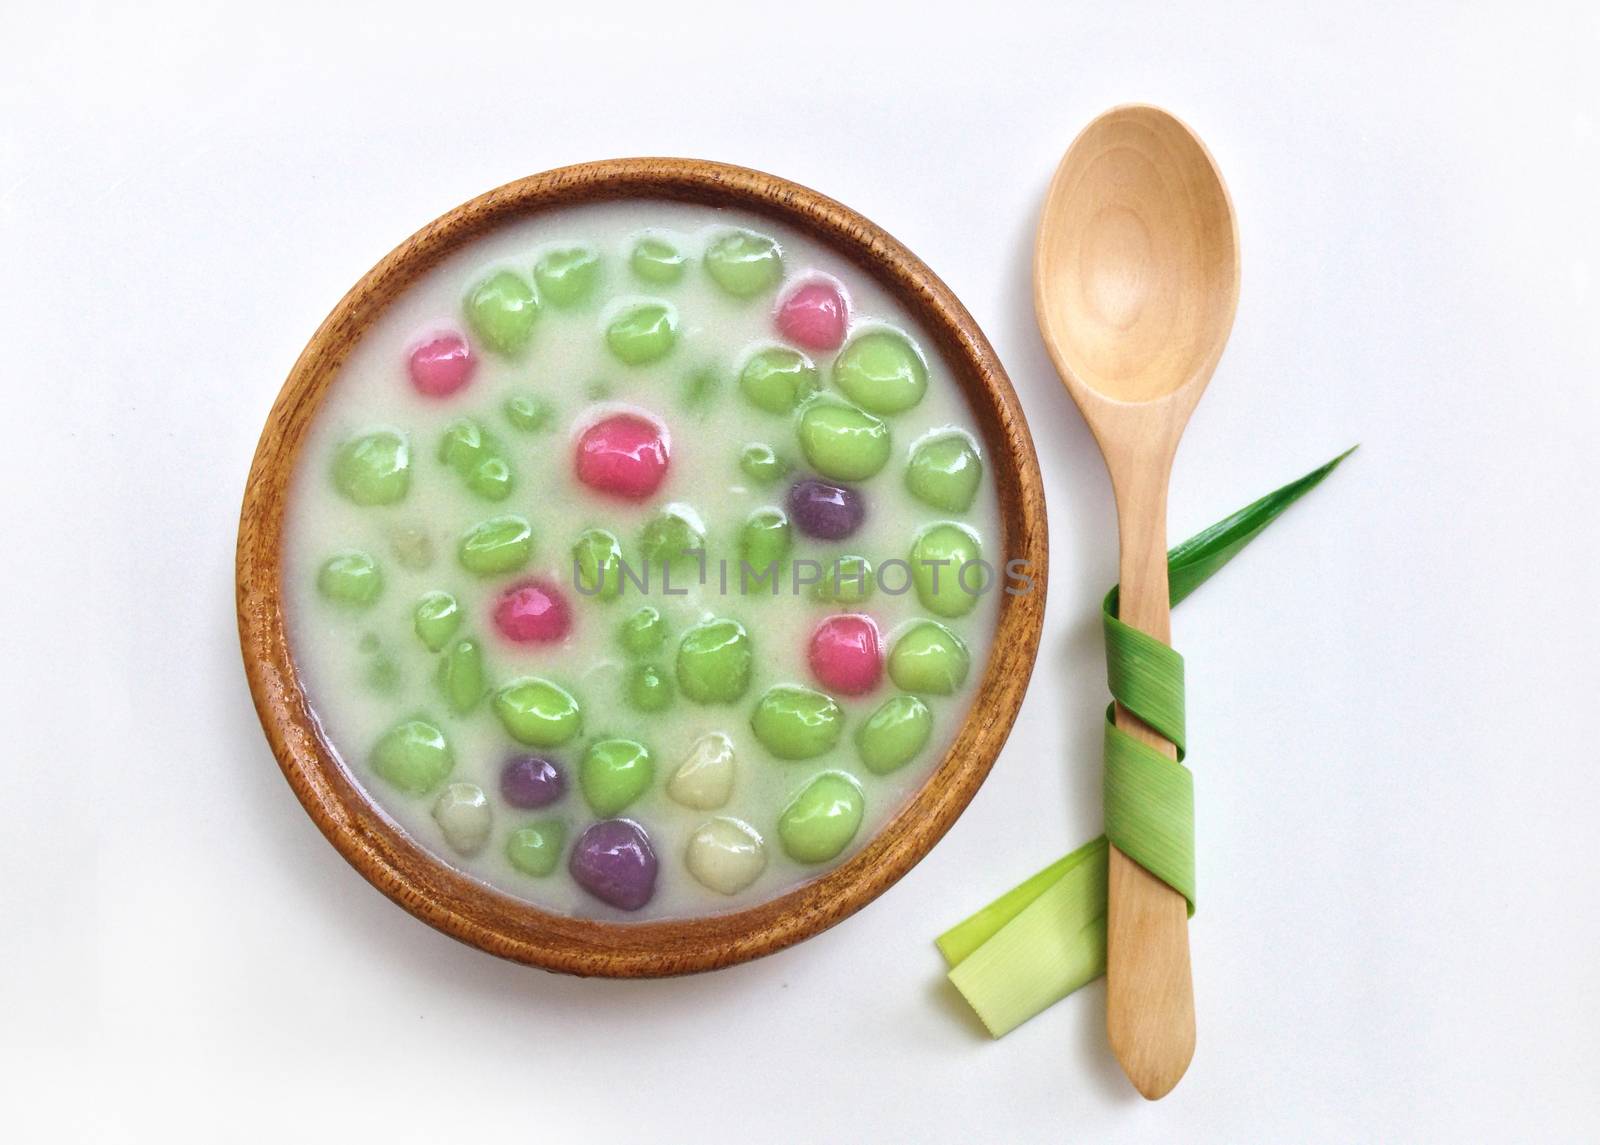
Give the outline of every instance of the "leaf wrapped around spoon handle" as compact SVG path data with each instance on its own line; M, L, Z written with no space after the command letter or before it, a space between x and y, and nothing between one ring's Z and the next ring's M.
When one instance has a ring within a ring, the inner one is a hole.
M1164 1096L1180 1081L1194 1053L1196 1024L1188 936L1188 905L1185 897L1113 846L1109 853L1107 935L1107 1031L1114 1052L1138 1091L1149 1100ZM1112 469L1119 518L1120 556L1119 618L1125 623L1170 644L1170 613L1165 520L1168 464ZM1173 745L1118 703L1115 725L1176 761L1177 751Z

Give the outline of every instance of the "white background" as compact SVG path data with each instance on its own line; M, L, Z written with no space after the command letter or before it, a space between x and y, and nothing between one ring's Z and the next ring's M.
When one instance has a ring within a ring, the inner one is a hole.
M863 1142L1204 1141L1594 1141L1600 1134L1600 761L1596 754L1600 384L1597 20L1591 4L1157 4L915 5L588 3L64 5L0 1L0 649L4 814L0 822L0 1137L17 1142L463 1141ZM625 983L565 980L494 960L428 930L368 887L320 837L281 779L257 727L240 668L233 616L233 540L244 477L265 413L300 347L343 291L386 250L444 209L505 180L572 161L631 154L697 155L767 169L840 197L909 244L957 291L992 338L1029 412L1048 492L1054 564L1043 651L1016 733L971 809L927 860L861 916L776 958L688 981ZM1041 352L1028 296L1031 231L1053 163L1090 116L1130 98L1169 105L1204 135L1232 186L1244 243L1244 290L1232 342L1178 458L1171 515L1174 541L1359 440L1363 450L1176 615L1175 638L1190 660L1191 749L1198 782L1202 901L1193 929L1200 1049L1180 1089L1156 1106L1135 1098L1106 1049L1098 984L991 1043L943 983L933 935L1098 827L1098 725L1105 698L1095 607L1116 565L1111 507L1098 456Z

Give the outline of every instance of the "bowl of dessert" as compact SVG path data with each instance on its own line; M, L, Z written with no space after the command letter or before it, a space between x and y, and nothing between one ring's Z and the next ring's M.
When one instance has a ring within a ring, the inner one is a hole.
M491 190L418 231L357 283L311 338L272 409L250 472L237 541L238 618L247 676L268 742L298 798L329 840L376 887L423 921L496 955L571 974L653 976L712 969L781 949L845 918L891 886L940 839L986 777L1019 707L1038 643L1047 570L1043 499L1031 441L1014 392L984 335L947 286L886 232L825 196L761 172L695 160L631 159L567 167Z

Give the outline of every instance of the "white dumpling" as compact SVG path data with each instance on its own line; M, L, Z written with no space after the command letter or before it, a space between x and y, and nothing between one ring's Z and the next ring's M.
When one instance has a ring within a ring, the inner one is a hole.
M681 805L700 810L716 809L725 805L731 796L735 778L736 766L732 741L725 734L713 732L700 737L668 782L667 791L670 797Z
M483 790L475 784L456 782L444 788L434 805L432 813L450 848L460 855L471 856L481 851L487 842L491 832L492 814L488 800Z
M767 862L764 844L759 833L742 821L727 817L718 817L709 820L694 832L687 847L686 864L693 877L706 888L725 895L733 895L751 885L764 870Z

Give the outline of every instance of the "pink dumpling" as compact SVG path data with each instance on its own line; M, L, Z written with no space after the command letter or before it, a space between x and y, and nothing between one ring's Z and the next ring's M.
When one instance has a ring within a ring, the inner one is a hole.
M870 617L860 614L840 614L825 619L813 632L808 651L809 665L817 681L831 691L850 696L861 695L873 690L881 680L883 665L882 644L877 626Z
M514 643L549 643L565 638L571 626L571 612L565 597L555 585L539 579L526 579L511 585L499 597L493 610L493 620L498 631Z
M814 279L803 283L786 295L779 304L776 314L776 325L783 338L808 349L831 352L841 345L845 337L849 314L848 303L841 288L830 280Z
M415 348L409 357L409 371L411 382L417 391L429 397L440 398L450 396L468 384L475 370L476 361L466 340L458 333L446 333L433 338Z
M607 417L586 429L578 440L575 462L576 475L583 484L600 493L629 500L641 500L652 495L662 483L668 466L669 450L664 431L659 425L642 416L624 413Z

